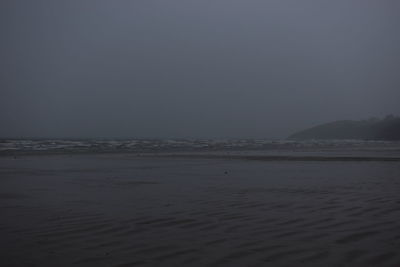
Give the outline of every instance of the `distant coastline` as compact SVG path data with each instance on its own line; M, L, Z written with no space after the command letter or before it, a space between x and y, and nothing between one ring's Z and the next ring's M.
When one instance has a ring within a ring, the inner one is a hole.
M370 140L386 140L391 141L400 140L400 117L389 115L382 119L373 118L366 120L361 120L357 121L353 120L344 120L336 121L320 125L297 132L289 136L288 139L293 140L330 139L347 139Z

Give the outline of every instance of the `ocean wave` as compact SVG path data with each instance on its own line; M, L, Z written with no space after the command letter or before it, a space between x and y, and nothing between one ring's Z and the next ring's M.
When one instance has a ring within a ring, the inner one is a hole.
M383 151L396 153L400 153L400 142L378 141L348 140L320 140L304 141L278 140L248 139L237 139L233 140L225 139L164 139L152 140L142 139L120 140L96 140L98 139L84 140L45 139L37 140L9 140L0 140L0 153L21 152L125 152L158 152L181 151L217 151L246 150L253 151L257 150L281 152L333 152L360 151Z

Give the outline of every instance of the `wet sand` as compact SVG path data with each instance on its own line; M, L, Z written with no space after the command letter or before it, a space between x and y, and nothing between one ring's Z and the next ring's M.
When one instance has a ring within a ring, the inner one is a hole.
M400 168L399 160L317 160L285 159L262 160L258 158L228 157L173 157L137 156L125 154L49 155L0 158L0 202L1 266L379 266L400 266Z

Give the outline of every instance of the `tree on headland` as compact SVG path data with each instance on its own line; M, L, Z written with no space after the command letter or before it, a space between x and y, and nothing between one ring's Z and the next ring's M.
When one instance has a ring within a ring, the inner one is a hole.
M373 140L400 140L400 117L390 114L383 119L371 118L367 120L354 121L350 120L345 120L337 121L316 126L293 134L288 139L292 139L304 140L309 139L350 139Z

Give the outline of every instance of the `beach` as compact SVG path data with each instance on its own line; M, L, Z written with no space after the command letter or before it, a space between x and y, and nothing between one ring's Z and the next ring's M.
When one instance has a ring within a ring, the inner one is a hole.
M328 1L233 1L229 0L213 1L0 0L0 267L400 267L400 1L364 1L350 0Z
M24 155L16 157L6 156L0 157L1 266L297 266L400 266L400 165L398 161L373 160L323 161L294 159L289 161L280 159L264 160L239 157L176 156L123 154L99 154Z

